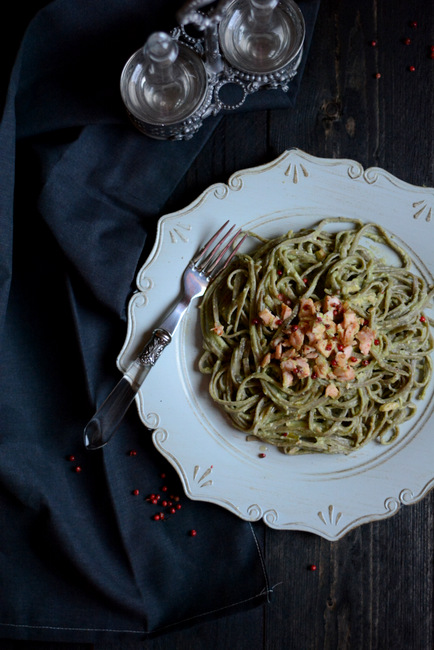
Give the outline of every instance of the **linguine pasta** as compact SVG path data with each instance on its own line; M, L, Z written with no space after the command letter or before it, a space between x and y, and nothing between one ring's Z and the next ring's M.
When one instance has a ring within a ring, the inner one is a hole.
M411 272L411 259L379 225L338 218L322 220L316 227L288 233L275 239L265 240L254 235L260 242L252 254L238 254L234 261L206 290L201 306L201 325L203 337L203 351L199 363L200 371L210 375L209 391L212 398L227 414L235 427L291 454L305 452L348 453L375 439L386 445L397 439L400 425L416 414L415 400L424 396L431 377L433 340L429 320L423 313L434 292L423 279ZM400 262L392 264L372 252L362 239L386 246ZM332 232L329 225L335 223L344 229Z

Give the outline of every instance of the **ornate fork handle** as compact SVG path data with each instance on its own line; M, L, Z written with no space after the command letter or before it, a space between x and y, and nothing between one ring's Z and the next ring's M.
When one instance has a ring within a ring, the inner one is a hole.
M240 234L241 229L226 242L234 227L222 235L228 223L227 221L192 259L184 270L182 282L183 288L177 299L159 325L154 330L150 339L139 354L129 366L124 375L87 424L84 431L84 444L87 449L97 449L102 447L110 440L148 374L159 358L165 348L169 345L176 330L192 300L203 295L208 284L231 260L244 240L246 235L235 245L236 240Z
M144 366L153 366L156 362L164 349L171 341L172 337L166 330L159 328L154 331L151 338L143 349L138 358L139 362Z

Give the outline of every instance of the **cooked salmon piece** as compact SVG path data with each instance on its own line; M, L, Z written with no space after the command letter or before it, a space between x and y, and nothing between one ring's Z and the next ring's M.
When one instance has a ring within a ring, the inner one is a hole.
M327 379L330 373L330 367L325 357L319 356L316 360L314 365L313 370L316 374L318 378L322 378Z
M285 370L282 374L282 384L284 388L288 388L293 383L294 379L293 373L286 371Z
M328 384L325 391L325 395L334 399L338 397L340 393L338 388L337 388L335 384L331 383L329 384Z
M307 359L313 359L317 358L319 353L316 350L313 346L308 345L304 344L302 350L302 355Z
M328 358L336 349L336 344L335 340L330 340L325 338L321 340L314 343L314 346L318 352L320 352L324 357Z
M281 305L281 319L284 320L291 317L292 313L292 309L287 305L283 303Z
M340 299L335 296L326 296L324 300L323 308L325 312L332 310L332 311L337 309L339 310L342 306Z
M280 360L282 356L282 343L278 343L275 348L274 357L276 360Z
M326 329L325 325L321 322L314 321L316 322L312 322L311 326L307 329L305 333L308 339L309 344L313 345L317 342L323 339L325 335Z
M224 333L224 328L222 324L215 322L213 328L210 329L219 336L222 336Z
M267 307L265 309L260 312L259 313L259 317L266 326L268 326L272 329L277 329L278 325L276 322L278 320Z
M351 357L353 351L353 347L351 345L343 347L343 350L337 352L335 356L335 359L337 363L337 366L341 367L345 367L347 364L348 359Z
M299 311L299 320L307 320L311 318L317 314L315 306L311 298L301 298L300 302Z
M296 365L298 370L297 375L300 379L310 376L311 373L309 364L307 360L303 358L300 357L295 359Z
M283 372L297 372L297 366L296 359L291 358L288 358L281 360L280 366Z
M288 338L289 345L293 347L297 350L299 350L302 346L304 342L304 335L301 329L299 328L298 330L292 331Z
M359 342L359 348L361 353L365 355L369 354L371 347L376 335L374 330L373 330L367 326L365 326L357 333L356 337Z
M354 368L347 366L343 368L338 367L334 368L333 373L336 378L340 381L350 381L354 379L355 377L355 372Z

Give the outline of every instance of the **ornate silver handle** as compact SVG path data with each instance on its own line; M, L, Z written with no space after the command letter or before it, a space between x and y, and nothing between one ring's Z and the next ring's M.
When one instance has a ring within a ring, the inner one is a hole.
M181 26L192 23L198 27L198 29L203 30L220 22L225 12L226 8L232 0L220 0L214 10L210 12L207 15L197 10L199 9L213 3L215 0L188 0L177 13L177 19Z
M198 30L204 32L204 60L205 66L209 74L215 75L223 71L224 65L219 46L218 25L221 21L225 13L227 7L232 0L220 0L215 7L206 14L197 10L212 3L214 0L188 0L177 13L177 17L179 24L183 27L188 24L194 24Z
M143 349L138 358L139 362L144 366L153 366L156 362L164 349L170 342L172 337L165 329L155 329L151 338Z

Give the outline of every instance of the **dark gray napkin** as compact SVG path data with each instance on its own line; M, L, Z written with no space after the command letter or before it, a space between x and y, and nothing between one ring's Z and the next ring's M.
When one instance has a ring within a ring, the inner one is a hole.
M168 0L105 0L56 0L40 11L27 29L14 69L0 131L0 552L0 637L90 643L104 639L144 637L265 603L270 594L258 539L252 526L218 506L187 500L175 472L154 449L150 433L141 424L133 407L110 445L98 452L85 452L82 442L83 426L120 376L114 362L125 338L127 302L134 288L135 277L166 201L212 133L222 117L208 119L198 134L189 142L158 142L145 137L130 126L119 96L119 76L124 63L154 29L169 29L168 18L180 6ZM246 109L294 105L308 47L300 72L288 93L258 93ZM299 2L306 16L309 44L319 2ZM160 494L158 506L148 497ZM164 520L153 517L164 510Z

